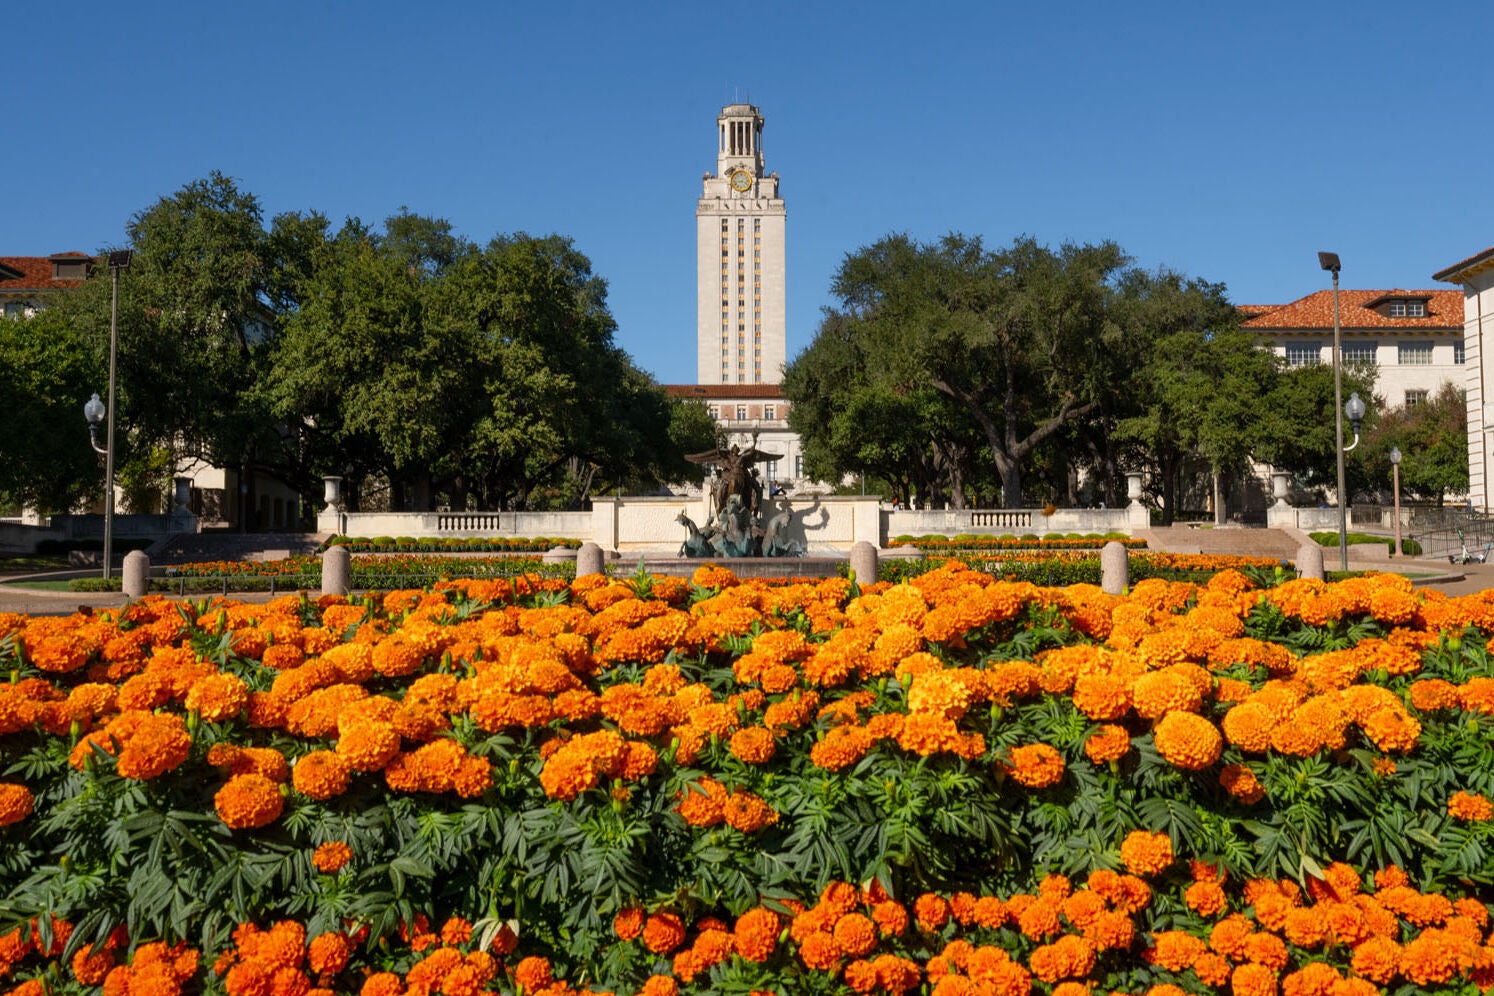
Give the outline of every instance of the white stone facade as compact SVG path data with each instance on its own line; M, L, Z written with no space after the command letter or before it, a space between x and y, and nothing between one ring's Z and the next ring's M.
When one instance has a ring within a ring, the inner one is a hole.
M1462 285L1463 337L1466 362L1463 383L1467 401L1469 476L1469 499L1475 509L1485 512L1494 511L1494 487L1491 483L1491 449L1494 445L1494 399L1491 395L1491 380L1494 376L1494 247L1434 274L1434 279ZM1491 348L1486 348L1483 341L1487 335L1491 341Z
M778 384L786 359L786 308L785 209L776 172L765 174L762 144L763 117L757 106L734 103L724 107L718 119L718 151L716 172L704 174L697 210L697 379L700 384Z

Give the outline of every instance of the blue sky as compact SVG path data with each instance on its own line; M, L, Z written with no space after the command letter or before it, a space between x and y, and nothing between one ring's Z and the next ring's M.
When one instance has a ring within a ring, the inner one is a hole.
M1051 244L1115 239L1144 267L1164 266L1226 284L1236 303L1280 303L1328 286L1314 253L1338 251L1346 288L1432 288L1431 273L1494 244L1494 204L1488 195L1494 140L1485 106L1494 64L1482 55L1488 15L1485 4L1123 3L593 3L356 3L322 0L238 4L140 2L26 5L6 13L7 150L0 158L0 256L117 246L129 216L216 168L259 197L266 215L309 208L377 223L401 207L450 220L460 234L481 242L502 231L569 235L607 281L620 344L663 383L695 379L695 200L715 154L715 118L723 104L747 98L764 110L766 167L780 173L788 214L789 356L812 339L833 273L845 254L897 230L925 240L956 230L1001 246L1024 233Z

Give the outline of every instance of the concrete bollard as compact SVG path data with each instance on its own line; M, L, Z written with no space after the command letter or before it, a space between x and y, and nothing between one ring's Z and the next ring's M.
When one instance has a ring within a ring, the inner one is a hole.
M125 596L132 599L143 598L149 590L149 579L150 563L148 555L138 549L130 552L124 557L121 576L122 590Z
M1311 578L1319 580L1325 580L1323 548L1315 543L1304 544L1299 548L1296 559L1296 568L1300 578Z
M580 578L588 575L604 573L605 554L601 547L594 542L586 542L577 550L576 561L576 577Z
M857 585L872 585L878 580L878 548L866 540L855 542L850 552L849 566Z
M332 546L322 555L322 576L320 594L325 595L337 595L346 596L351 590L351 554L344 546Z
M1128 553L1123 543L1112 540L1104 545L1101 552L1101 588L1106 594L1121 595L1129 585Z
M565 546L556 546L545 552L541 557L542 563L574 563L577 559L577 549Z

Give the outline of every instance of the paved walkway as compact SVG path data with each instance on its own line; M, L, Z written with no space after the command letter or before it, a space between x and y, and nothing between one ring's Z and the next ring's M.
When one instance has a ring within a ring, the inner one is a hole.
M1411 575L1416 586L1445 592L1450 595L1464 595L1494 588L1494 564L1449 565L1446 561L1408 560L1394 562L1381 561L1361 563L1349 562L1352 570L1394 571ZM66 592L34 590L0 584L0 613L20 613L30 615L66 615L80 610L87 611L100 608L118 608L128 601L121 593ZM229 597L242 602L263 603L286 593L234 593ZM1337 568L1337 561L1324 564L1331 571ZM212 596L199 594L191 597L196 600Z

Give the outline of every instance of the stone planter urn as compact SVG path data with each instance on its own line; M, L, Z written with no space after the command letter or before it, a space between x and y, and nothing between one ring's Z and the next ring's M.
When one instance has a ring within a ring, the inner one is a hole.
M1139 502L1142 496L1142 492L1143 476L1141 472L1127 472L1126 476L1127 482L1127 497L1134 504Z
M185 514L189 513L191 483L192 478L179 476L174 478L174 507L173 512L177 514Z
M324 500L326 504L324 511L335 511L341 500L341 486L342 478L338 476L325 476L324 481Z
M1288 472L1276 471L1272 473L1272 491L1276 506L1284 506L1288 504L1287 499L1291 476Z

